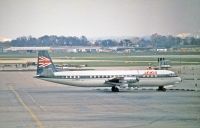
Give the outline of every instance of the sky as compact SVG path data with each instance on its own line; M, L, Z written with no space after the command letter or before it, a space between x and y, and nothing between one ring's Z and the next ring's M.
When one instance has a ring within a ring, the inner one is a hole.
M72 36L79 36L84 35L87 37L111 37L116 36L120 37L125 36L144 36L156 33L163 35L176 35L182 33L191 33L200 32L200 0L0 0L0 37L14 38L22 36L28 36L39 37L45 35Z

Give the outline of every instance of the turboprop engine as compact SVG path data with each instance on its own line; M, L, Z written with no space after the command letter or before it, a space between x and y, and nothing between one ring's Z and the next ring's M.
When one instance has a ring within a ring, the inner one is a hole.
M138 78L134 76L135 77L123 77L119 79L120 87L122 88L126 88L133 84L134 83L138 82L140 80Z
M130 83L135 83L139 81L139 79L135 76L131 77L123 77L119 79L119 83L124 83L125 82L129 84Z
M133 77L117 77L110 79L106 81L105 80L105 84L109 84L112 85L112 89L110 89L114 92L119 92L119 88L127 88L135 85L134 84L134 83L139 82L139 78L135 76L131 76Z
M117 86L123 88L124 88L128 87L137 82L139 82L139 79L135 76L131 76L133 77L117 77L109 80L104 83L115 85L113 86Z

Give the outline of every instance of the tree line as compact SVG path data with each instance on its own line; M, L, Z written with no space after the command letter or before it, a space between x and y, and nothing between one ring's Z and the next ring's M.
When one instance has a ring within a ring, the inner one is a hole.
M19 37L15 39L8 42L10 46L21 47L25 47L32 46L30 47L43 46L49 46L53 47L58 46L91 46L110 47L117 46L130 47L134 47L153 48L170 48L193 45L199 45L200 47L200 38L190 37L188 37L182 38L169 35L170 36L164 36L156 34L154 34L148 37L133 37L125 39L118 40L110 39L106 39L96 40L92 42L87 39L87 37L83 36L79 37L73 36L64 37L66 36L58 36L54 35L50 36L47 35L37 38L31 36L27 37Z

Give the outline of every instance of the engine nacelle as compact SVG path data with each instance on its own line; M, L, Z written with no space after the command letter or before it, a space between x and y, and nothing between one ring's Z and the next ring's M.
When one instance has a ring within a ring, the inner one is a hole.
M119 87L122 88L128 88L130 86L126 83L121 83Z
M124 78L120 79L120 83L125 83L129 84L139 82L139 79L135 76L131 77L122 77Z
M126 88L132 86L133 86L134 83L139 82L139 78L138 78L135 76L131 77L119 77L111 79L107 81L105 81L106 84L110 84L114 86L117 86L121 88Z

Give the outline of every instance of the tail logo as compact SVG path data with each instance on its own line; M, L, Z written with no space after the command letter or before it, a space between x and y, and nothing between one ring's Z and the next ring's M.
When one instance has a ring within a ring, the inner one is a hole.
M38 59L39 63L38 62L39 66L40 67L46 67L52 64L49 58L43 56L39 57L39 61Z

